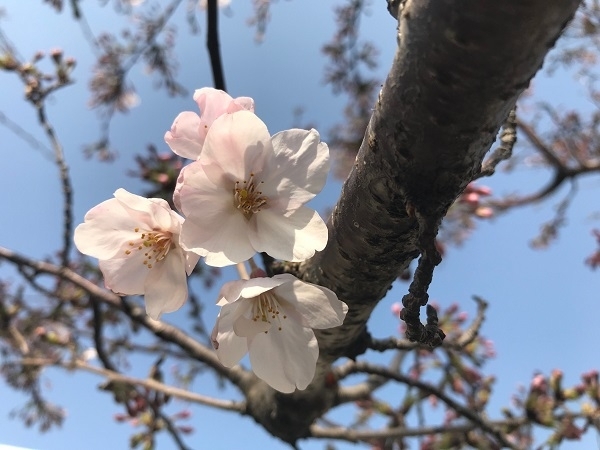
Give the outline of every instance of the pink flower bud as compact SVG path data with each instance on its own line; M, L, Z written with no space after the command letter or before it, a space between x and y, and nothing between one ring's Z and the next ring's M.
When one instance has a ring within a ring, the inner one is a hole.
M462 200L466 203L475 206L479 204L479 198L480 198L479 194L474 192L470 192L462 197Z
M475 211L475 215L476 215L481 218L489 218L493 216L494 212L492 208L488 207L478 207Z

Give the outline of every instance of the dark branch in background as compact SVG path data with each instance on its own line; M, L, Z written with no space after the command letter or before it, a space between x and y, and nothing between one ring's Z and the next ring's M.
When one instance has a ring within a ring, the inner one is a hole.
M217 0L207 0L207 41L206 43L210 58L214 84L214 88L226 91L225 81L220 51L218 24L218 4Z

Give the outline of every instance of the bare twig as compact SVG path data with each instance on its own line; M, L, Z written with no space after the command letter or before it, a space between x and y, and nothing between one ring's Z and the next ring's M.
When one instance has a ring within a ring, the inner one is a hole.
M69 362L40 358L25 358L17 363L27 366L50 366L61 367L69 370L74 369L85 371L104 377L109 381L125 383L135 386L139 386L190 402L225 410L245 413L245 403L218 399L191 392L187 390L167 385L151 378L143 379L127 376L111 370L91 365L85 362L78 360Z
M72 197L73 192L68 167L66 163L62 146L57 137L53 127L47 119L44 101L44 96L40 100L34 103L37 110L38 120L51 143L54 152L55 162L59 169L61 183L63 196L63 242L61 256L61 265L66 268L69 264L69 257L72 245L73 226Z
M503 433L492 424L469 407L462 405L441 390L430 384L404 375L397 372L393 372L386 368L363 362L357 362L352 365L346 366L350 373L368 373L382 376L419 389L424 392L435 396L458 414L472 422L478 428L491 435L506 448L515 449L517 448L507 440Z
M447 425L413 428L400 427L375 430L356 430L345 428L326 428L315 426L310 427L311 437L318 438L343 440L353 442L369 442L376 439L385 439L424 436L449 433L464 433L478 429L478 425L474 423L466 423L459 425ZM511 427L520 426L528 423L528 419L524 418L489 422L489 424L497 428L504 427Z
M34 136L29 132L22 128L20 125L13 121L3 113L0 110L0 123L10 130L17 136L29 144L33 148L37 150L46 158L53 161L52 150Z

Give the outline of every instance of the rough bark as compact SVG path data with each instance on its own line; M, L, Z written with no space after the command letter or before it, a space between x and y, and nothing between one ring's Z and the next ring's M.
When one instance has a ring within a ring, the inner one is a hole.
M339 357L361 354L364 349L367 320L379 300L383 298L397 276L419 254L420 224L424 221L438 225L453 201L480 170L482 161L500 127L522 91L526 88L578 5L579 0L409 0L400 10L398 20L398 49L388 77L381 91L353 169L343 188L340 198L329 221L329 242L327 248L300 267L299 273L304 279L330 288L350 306L344 326L318 332L321 355L316 377L309 389L289 395L278 394L261 383L254 384L247 394L250 414L271 433L290 443L309 434L309 425L335 403L335 387L327 376L329 365Z

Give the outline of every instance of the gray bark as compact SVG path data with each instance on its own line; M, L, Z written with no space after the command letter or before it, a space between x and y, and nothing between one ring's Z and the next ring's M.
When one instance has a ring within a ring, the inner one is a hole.
M354 356L363 352L366 340L366 322L379 300L383 298L397 276L419 253L419 218L438 225L453 201L480 170L482 161L507 115L542 63L544 58L577 8L579 0L408 0L398 17L399 42L394 61L380 94L353 169L344 185L340 198L329 221L329 242L325 250L300 267L298 272L305 280L331 288L351 307L343 326L317 332L321 351L317 374L309 389L289 395L278 394L259 381L246 386L249 413L272 434L290 443L309 435L309 425L336 403L336 387L327 376L331 363L343 356ZM391 20L387 26L393 28L397 24Z

